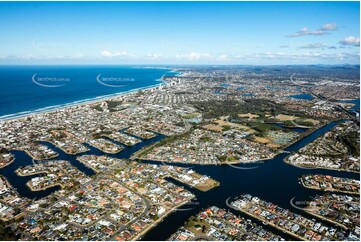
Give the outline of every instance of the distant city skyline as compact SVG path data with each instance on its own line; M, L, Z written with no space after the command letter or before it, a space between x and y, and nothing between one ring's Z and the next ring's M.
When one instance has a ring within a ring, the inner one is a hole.
M197 64L214 65L228 64L251 65L318 64L360 64L360 9L359 2L0 2L0 64L132 64L193 65Z

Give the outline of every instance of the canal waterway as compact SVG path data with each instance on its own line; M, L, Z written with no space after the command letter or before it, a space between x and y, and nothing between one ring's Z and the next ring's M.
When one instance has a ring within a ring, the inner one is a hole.
M294 198L294 201L308 201L318 194L324 194L320 191L304 188L299 182L299 178L304 174L323 174L358 179L360 174L338 171L319 169L304 169L286 164L283 160L290 152L296 151L313 141L337 125L337 122L333 122L313 132L285 149L286 152L278 155L275 158L258 163L243 165L190 165L174 163L169 164L185 167L190 167L198 173L205 174L221 182L220 186L207 192L201 192L177 181L172 180L172 182L185 187L196 195L196 200L171 214L167 217L157 226L146 234L142 239L145 240L165 240L181 226L189 217L197 214L201 210L213 205L228 209L234 213L242 216L248 218L247 216L237 211L228 208L226 204L227 199L233 199L239 195L247 193L278 205L282 207L311 218L313 217L291 206L290 200ZM31 178L37 176L20 177L16 175L15 170L21 166L31 165L34 161L23 151L10 151L15 157L15 161L8 166L0 170L0 174L7 178L14 188L15 187L21 196L25 196L32 199L45 197L61 187L53 187L44 191L34 192L30 191L26 184ZM146 146L150 145L166 137L158 133L157 136L147 140L141 138L142 142L130 147L124 145L124 150L116 154L107 154L89 145L85 144L90 150L81 154L107 155L119 158L128 158L135 152ZM78 161L75 155L68 155L55 146L47 142L41 142L60 154L54 159L67 160L85 174L91 176L95 174L95 172ZM264 226L287 239L293 239L285 234L268 226ZM159 162L151 161L143 161L148 163L159 164ZM252 219L255 223L260 222Z

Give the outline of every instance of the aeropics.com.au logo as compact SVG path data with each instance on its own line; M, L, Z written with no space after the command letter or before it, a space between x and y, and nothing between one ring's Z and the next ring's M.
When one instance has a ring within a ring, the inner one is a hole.
M290 201L290 205L295 208L301 210L306 211L310 211L311 209L309 208L312 203L311 201L295 201L295 197L293 197Z
M64 86L65 85L72 80L68 77L64 77L46 76L39 76L38 73L37 73L32 76L32 82L37 85L43 87L51 88Z
M185 212L190 211L200 206L200 202L195 198L191 200L179 207L174 209L173 211L176 212ZM153 205L155 209L158 210L163 207L164 209L165 204L163 203L152 203L152 207Z
M134 78L126 77L121 77L105 76L104 77L102 73L98 75L97 75L96 79L98 83L104 86L109 87L115 87L115 88L119 87L123 87L129 85L130 83L135 81L135 79Z
M263 160L262 162L258 161L244 161L237 163L230 163L218 161L216 161L213 165L229 166L230 167L234 169L243 170L249 170L256 169L260 167L261 164L262 166ZM191 169L197 166L195 165L201 165L199 164L195 164L190 166L184 167L188 169L189 170L193 170ZM172 165L161 160L162 165L167 166Z
M186 204L180 207L175 209L176 212L182 212L182 211L184 212L192 210L199 206L200 204L197 200L193 200L191 201L190 201Z
M226 165L232 167L233 169L244 170L250 170L259 168L261 162L253 162L246 161L248 162L239 162L238 164L226 163L218 163L221 165Z

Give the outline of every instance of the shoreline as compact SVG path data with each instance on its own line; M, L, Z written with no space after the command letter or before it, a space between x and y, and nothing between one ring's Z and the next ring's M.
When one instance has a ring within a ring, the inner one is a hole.
M86 151L71 153L73 152L69 152L64 149L62 148L64 147L60 147L53 142L54 141L46 140L39 140L42 142L48 142L57 148L61 150L68 155L76 155L87 152L90 150L87 146L86 149L87 149ZM82 144L84 143L79 142Z
M176 206L172 208L167 212L164 214L151 224L139 234L134 238L133 237L132 241L136 241L142 238L142 236L146 235L149 231L156 227L162 220L172 213L177 211L178 208L184 205L189 203L193 198L192 199L188 199Z
M47 175L45 174L49 174L49 171L47 170L41 171L37 171L29 173L27 173L25 174L20 172L19 169L19 168L14 171L18 176L23 177L38 175L40 176L44 174Z
M124 146L122 146L121 145L120 150L116 151L105 151L102 146L101 148L99 145L92 144L88 142L84 142L90 146L95 148L106 154L116 154L124 150Z
M105 134L104 134L100 136L110 139L111 141L115 141L118 142L127 147L130 147L142 142L141 140L140 140L133 144L130 144L130 145L122 141L115 139L111 137L109 136L111 135ZM128 126L126 129L129 128Z
M107 100L114 98L117 98L133 94L139 91L148 91L154 89L152 88L157 88L164 84L164 83L153 85L142 88L138 88L127 91L102 96L93 98L85 99L64 104L61 104L42 108L36 109L37 110L18 112L20 113L11 114L0 116L0 122L14 121L24 119L28 117L30 117L34 115L46 114L72 107L79 106L94 104Z
M293 237L297 238L301 241L306 241L307 239L291 232L283 228L264 219L246 211L244 209L240 209L236 207L232 206L234 205L229 204L229 208L230 207L235 210L243 213L259 221L263 222L272 227Z
M196 185L197 186L195 186L191 184L186 184L185 181L183 181L176 177L171 173L169 175L164 177L164 178L168 177L173 179L192 188L198 190L202 192L206 192L220 186L220 182L215 180L211 178L208 179L212 179L214 181L214 185L213 186L209 186L208 184L207 188L203 188L203 189ZM198 172L197 174L199 174Z
M312 170L316 169L329 170L343 172L347 172L351 173L360 174L360 171L349 170L343 169L332 168L316 166L309 166L311 167L306 166L296 165L285 160L288 156L283 160L286 164L302 169Z
M290 162L289 163L288 157L295 153L294 152L290 152L283 160L283 162L289 165L302 169L307 169L312 170L316 169L329 170L343 172L347 172L351 173L360 174L360 171L350 170L335 168L326 167L314 166L307 166L297 165ZM305 132L306 134L298 139L298 140L294 142L288 146L283 149L285 149L297 142L307 137L318 130L329 124L333 122L339 123L343 123L345 120L349 120L347 119L335 119L337 120L332 120L321 125L317 126L317 128L313 130ZM316 141L318 139L316 138L315 140L309 143L307 144L309 144ZM327 131L328 132L331 130ZM319 138L322 136L318 137Z
M33 186L28 183L30 182L27 182L26 185L30 190L31 192L35 192L44 191L52 187L59 186L62 188L64 187L59 183L57 183L46 186L43 187L38 189L31 187Z
M348 228L344 225L332 220L322 216L313 212L310 212L308 209L303 211L313 216L320 219L321 220L326 221L339 227L346 230L350 229Z
M301 183L304 188L318 190L326 192L335 192L344 193L352 195L360 195L360 193L358 192L346 191L334 189L330 189L330 188L323 189L319 187L313 186L306 186L304 183L304 179L301 177L300 179Z
M81 158L81 156L79 156L75 159L87 167L92 170L96 173L100 173L101 172L97 169L89 165L85 159Z
M79 106L94 104L110 99L122 97L127 95L131 95L139 91L150 91L158 88L168 83L163 79L165 75L164 75L159 78L154 80L160 83L152 85L147 86L133 89L125 91L100 96L92 98L88 98L67 103L62 104L58 104L33 110L22 111L15 113L11 114L7 114L0 116L0 122L15 121L27 118L33 116L33 115L46 114L72 107ZM176 76L180 76L183 74L179 72Z
M49 160L55 158L59 156L60 155L56 152L57 153L53 155L46 158L41 159L37 159L40 157L36 157L31 154L28 150L20 148L16 149L13 150L16 150L24 152L30 157L34 160L37 161L42 161Z
M262 163L268 160L271 160L283 153L289 153L286 149L296 143L312 134L314 132L320 129L330 123L335 121L329 121L331 122L326 122L322 124L317 125L309 129L301 135L287 144L282 146L270 157L257 159L258 160L243 162L238 160L230 162L219 162L215 164L213 163L209 163L201 164L194 162L174 162L161 159L150 159L139 157L139 153L149 149L152 150L155 145L156 144L153 144L147 147L144 147L136 152L132 154L131 158L143 161L153 161L163 163L170 163L168 164L176 163L194 165L236 165L253 164ZM289 155L284 158L286 159ZM338 121L337 119L336 122Z
M233 162L226 162L210 163L206 163L202 164L194 162L181 162L177 161L175 162L158 159L154 159L140 158L136 157L133 159L144 161L152 161L162 163L166 163L170 165L172 165L172 163L178 164L182 164L187 165L187 164L192 165L207 165L211 166L224 165L231 165L248 164L252 164L263 163L263 161L265 161L273 159L275 157L271 158L264 158L253 161L247 162L241 162L237 161Z
M14 157L10 160L11 161L5 164L0 166L0 169L4 168L8 166L14 162L15 161L15 157Z

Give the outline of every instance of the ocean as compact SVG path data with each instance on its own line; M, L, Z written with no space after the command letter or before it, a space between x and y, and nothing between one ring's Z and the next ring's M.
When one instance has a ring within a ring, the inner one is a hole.
M170 68L158 67L130 66L0 66L0 120L7 119L32 113L51 110L65 106L112 96L122 93L158 85L162 83L160 79L163 75L174 75L179 73L172 72Z

